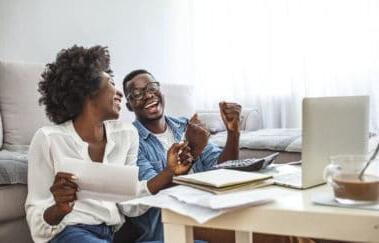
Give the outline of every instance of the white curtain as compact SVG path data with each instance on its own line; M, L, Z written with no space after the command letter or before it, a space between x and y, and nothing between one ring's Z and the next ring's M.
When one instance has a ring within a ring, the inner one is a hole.
M257 107L262 111L265 127L301 127L301 99L306 96L327 96L368 94L371 98L371 130L378 130L379 126L379 0L188 0L186 1L175 1L176 13L172 26L173 49L171 55L174 61L171 65L172 72L182 76L181 81L191 83L196 87L196 107L200 109L215 109L219 100L239 101L245 107Z

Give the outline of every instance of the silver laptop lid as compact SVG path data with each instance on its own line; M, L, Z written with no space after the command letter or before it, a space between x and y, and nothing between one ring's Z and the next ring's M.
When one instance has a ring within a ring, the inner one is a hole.
M345 154L364 154L368 152L369 124L369 96L346 96L344 97L303 98L303 119L302 124L303 128L302 135L302 183L304 188L309 187L323 183L323 171L325 167L329 162L330 155Z

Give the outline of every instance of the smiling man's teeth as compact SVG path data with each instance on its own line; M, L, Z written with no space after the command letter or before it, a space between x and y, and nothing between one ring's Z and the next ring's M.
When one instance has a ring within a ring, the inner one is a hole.
M158 102L153 102L149 104L144 107L146 109L153 106L158 104Z

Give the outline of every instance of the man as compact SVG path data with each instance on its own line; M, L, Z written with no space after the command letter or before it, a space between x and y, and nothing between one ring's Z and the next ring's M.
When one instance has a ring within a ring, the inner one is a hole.
M241 106L235 103L229 103L223 102L219 103L221 116L227 130L227 142L223 150L208 141L209 134L195 114L189 121L184 118L177 118L166 116L164 114L165 101L164 96L161 92L159 86L152 74L145 70L135 70L128 74L124 79L123 84L123 88L127 101L127 108L135 113L136 120L133 124L137 128L140 139L139 150L137 164L139 167L139 180L149 180L153 178L161 177L162 173L170 173L166 171L167 161L167 151L174 143L178 142L184 138L188 141L193 159L192 167L187 165L188 170L182 170L175 175L188 173L191 169L194 173L209 170L214 164L234 159L238 159L239 145L239 137L240 133L239 128ZM143 228L143 234L139 241L159 240L163 240L163 228L161 222L159 209L152 208L146 213L139 217L130 219L135 223ZM171 180L174 175L171 173L165 179L171 176ZM160 183L158 178L156 183ZM165 180L164 184L168 184Z

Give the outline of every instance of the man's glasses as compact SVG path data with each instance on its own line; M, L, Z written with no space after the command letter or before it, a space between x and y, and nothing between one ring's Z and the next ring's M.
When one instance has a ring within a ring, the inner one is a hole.
M160 89L160 83L158 82L150 82L143 88L134 88L129 91L126 97L127 99L131 98L135 100L140 100L144 98L144 97L147 92L152 93L157 93Z

